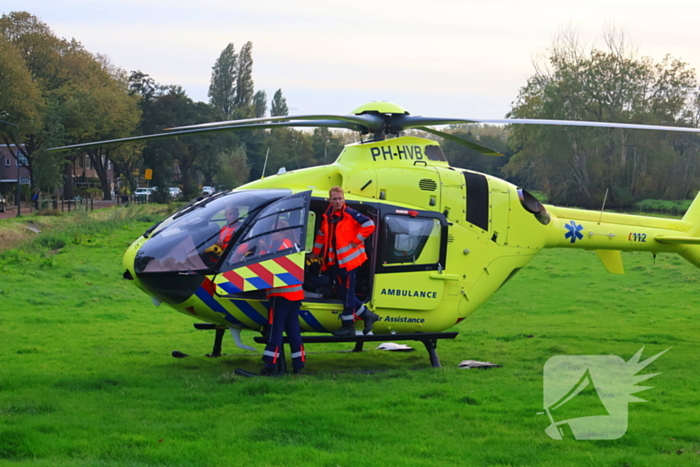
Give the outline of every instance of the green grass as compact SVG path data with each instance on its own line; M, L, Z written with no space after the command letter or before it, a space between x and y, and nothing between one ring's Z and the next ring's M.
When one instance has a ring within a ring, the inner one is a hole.
M127 215L122 223L107 213L90 227L70 234L59 229L43 233L34 241L0 254L0 466L675 466L700 464L700 272L677 256L658 256L654 265L650 255L623 254L627 275L608 275L592 252L546 250L471 317L453 328L461 333L455 341L441 341L438 348L443 368L431 369L426 351L337 353L347 345L308 345L307 376L245 379L233 374L235 367L258 370L260 355L249 355L225 340L224 351L230 354L214 360L202 356L211 351L212 332L195 331L190 319L163 306L154 307L148 298L122 278L121 257L127 246L151 224ZM583 355L617 355L627 360L645 345L643 358L671 349L648 367L646 373L663 373L642 384L655 387L637 395L650 402L629 404L629 428L625 436L611 441L552 440L543 432L549 423L543 412L543 368L550 356ZM494 370L458 370L461 359L487 360L504 365ZM186 359L172 359L170 351L178 349L194 356ZM59 250L53 241L41 240L41 235L66 241ZM245 342L252 344L252 334L243 333Z

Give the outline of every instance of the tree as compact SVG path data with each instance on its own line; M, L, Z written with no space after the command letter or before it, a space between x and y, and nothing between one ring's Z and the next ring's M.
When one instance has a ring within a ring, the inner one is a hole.
M158 85L153 78L139 70L137 71L132 71L129 76L128 83L129 95L137 95L142 101L151 102L162 90L161 86Z
M64 58L77 48L78 44L56 38L49 27L27 12L12 12L0 18L0 55L3 83L3 96L0 110L5 120L10 120L20 128L20 134L2 126L3 140L20 164L28 169L32 185L35 181L35 169L55 171L41 175L42 183L52 183L60 178L60 171L56 173L57 164L51 162L58 156L44 154L43 149L61 140L60 109L56 98L66 81ZM47 191L53 190L53 186L46 186Z
M507 137L508 133L504 128L497 126L467 124L469 125L455 125L444 131L460 138L474 142L503 154L505 157L488 156L459 144L448 140L441 140L441 147L450 165L495 175L501 175L501 169L508 161L513 154L507 143Z
M213 179L213 175L220 169L214 156L224 147L236 147L239 143L234 133L203 134L150 141L144 148L144 165L152 169L154 177L153 183L165 190L172 181L174 167L179 174L178 178L183 187L183 194L187 199L199 192L197 185L197 171L203 171L205 178ZM146 104L146 99L142 100L144 115L142 130L144 134L157 133L168 127L206 123L220 119L222 113L211 105L193 102L180 86L156 86L161 91L155 92L155 97ZM165 200L166 196L161 200L156 196L155 201Z
M288 171L315 165L314 154L311 138L306 132L300 131L290 128L278 128L270 131L265 145L269 148L269 155L265 175L277 173L279 169L283 167Z
M218 152L223 141L230 140L231 134L219 134L217 135L204 135L179 138L183 147L183 151L179 152L176 158L178 162L181 176L181 180L184 196L189 197L199 191L193 181L197 169L201 170L201 162L205 159L207 154L214 154ZM184 112L184 124L196 124L209 122L216 119L217 111L212 107L202 102L194 103L189 98L181 103L185 105Z
M343 143L340 137L328 128L323 127L314 129L311 139L311 144L313 151L313 156L314 164L328 164L334 161L343 149Z
M158 86L159 90L151 100L142 100L140 105L144 113L140 130L142 134L150 134L162 132L164 128L187 124L185 117L186 113L185 108L191 101L182 88L175 86ZM147 142L143 149L143 159L144 167L152 169L153 173L152 184L162 189L154 195L154 201L161 202L167 201L168 197L165 193L173 178L173 167L186 149L180 138L167 138ZM188 187L184 186L185 195L189 196Z
M252 55L252 42L249 41L244 44L238 56L237 65L236 88L234 106L238 111L237 118L244 118L252 116L254 111L253 107L254 85L252 77L253 60Z
M125 144L111 149L110 158L114 166L115 175L121 179L123 185L131 192L135 191L137 187L137 181L134 174L139 172L143 164L142 149L142 145L130 144Z
M217 185L223 189L233 189L247 182L250 174L250 170L247 164L247 157L245 147L240 146L234 149L223 150L217 154L218 160Z
M686 197L697 184L700 161L697 139L680 134L618 129L513 125L509 142L517 152L504 168L504 173L518 182L544 191L553 202L591 207L601 205L606 188L610 188L609 204L624 206L637 199L667 197ZM579 46L574 34L563 35L552 49L546 66L537 66L535 74L520 91L509 116L517 118L541 118L622 122L685 126L693 123L693 103L697 101L695 72L684 63L668 57L656 64L649 58L640 58L627 46L624 36L613 32L606 36L606 50L593 49L588 52Z
M22 58L20 49L6 38L0 35L0 86L3 90L0 94L0 119L11 120L20 127L20 131L34 131L32 125L39 121L44 111L45 102L41 95L41 90L38 85L33 79Z
M267 97L266 92L261 90L256 92L253 98L253 102L254 116L256 118L260 118L264 117L267 111Z
M23 123L22 145L18 148L29 171L32 185L38 184L42 190L51 191L60 183L62 170L78 153L47 153L43 149L69 140L74 143L129 136L136 126L139 117L134 99L128 95L125 74L117 68L112 66L106 58L92 55L76 40L58 39L46 25L27 12L13 12L0 18L0 54L11 47L24 64L23 80L30 78L29 87L35 91L26 95L27 102L23 104L23 110L14 112L28 114L29 107L35 110L31 119ZM106 169L107 163L107 149L87 150L101 181L105 199L109 199L111 190ZM69 174L65 178L66 194L72 195L72 179ZM20 64L15 61L8 64L8 70L16 70Z
M238 58L233 43L229 43L222 52L212 68L212 73L208 95L210 104L223 113L226 118L231 118L233 112L236 107L236 90L239 69L237 62Z
M289 113L289 111L286 100L283 96L281 89L278 89L275 93L272 100L270 113L272 117L279 116L287 116Z
M101 140L118 139L132 135L138 126L141 115L138 105L138 97L129 92L129 83L125 71L113 66L105 56L95 56L82 50L81 61L72 65L73 75L71 81L73 87L70 101L64 102L64 107L70 110L72 119L68 120L71 124L68 130L72 141L77 143ZM88 155L100 181L104 199L109 201L115 181L109 179L108 167L112 154L118 153L113 146L92 147L85 151Z

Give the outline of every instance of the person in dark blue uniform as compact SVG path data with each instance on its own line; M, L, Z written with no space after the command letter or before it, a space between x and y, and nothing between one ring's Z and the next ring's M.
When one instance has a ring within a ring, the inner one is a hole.
M283 344L283 331L288 336L291 353L292 365L294 374L301 374L306 360L302 340L299 319L300 304L304 297L302 284L267 289L267 295L270 300L269 321L270 331L263 355L264 366L260 374L267 376L272 376L276 374L280 356L280 351ZM272 233L272 242L261 250L261 254L274 251L284 250L293 247L293 243L289 238L285 238L285 231ZM284 227L282 222L280 227Z

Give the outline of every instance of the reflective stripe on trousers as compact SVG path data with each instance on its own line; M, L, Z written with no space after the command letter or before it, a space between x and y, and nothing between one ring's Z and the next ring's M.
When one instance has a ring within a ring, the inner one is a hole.
M305 360L305 354L302 343L301 332L299 320L299 310L301 301L292 301L280 296L276 296L271 298L270 319L270 333L268 337L267 345L263 354L263 360L267 368L273 369L277 363L279 356L279 350L283 344L283 332L287 334L292 356L292 365L295 370L303 368Z
M336 297L342 301L344 308L341 318L344 325L351 324L355 318L355 312L360 309L362 303L355 294L356 270L348 271L342 268L336 267L333 274L336 290Z

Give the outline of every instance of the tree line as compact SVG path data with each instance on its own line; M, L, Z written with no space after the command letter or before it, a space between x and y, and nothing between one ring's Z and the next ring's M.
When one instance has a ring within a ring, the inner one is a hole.
M28 12L12 12L0 17L0 119L13 124L0 126L2 141L14 148L29 171L33 187L49 192L62 185L66 197L73 197L71 169L77 157L88 156L98 175L105 200L110 198L106 167L111 160L125 187L134 190L145 167L153 169L154 179L151 184L162 188L155 198L165 200L168 186L179 184L188 199L198 193L198 184L232 188L261 176L267 158L267 175L284 166L288 170L333 162L345 144L354 140L356 135L322 128L309 132L286 128L191 136L69 152L44 152L48 147L162 132L166 128L225 120L288 115L289 107L280 88L269 101L265 91L255 89L253 75L253 44L247 41L238 51L232 42L225 47L212 67L207 103L193 101L179 85L158 83L142 70L126 72L101 55L88 52L78 41L57 38L46 24ZM485 156L449 141L440 141L450 164L500 176L529 189L541 191L553 203L598 208L608 190L608 205L625 206L646 198L674 199L691 197L700 180L700 140L693 134L600 128L518 125L507 126L459 125L446 130L506 155L501 158ZM700 100L695 71L689 65L669 56L659 62L638 55L629 46L624 35L613 32L605 34L605 47L587 49L579 44L574 33L562 34L513 101L508 117L622 122L696 127L700 121Z
M12 12L0 16L0 119L10 124L0 124L0 137L29 173L32 187L49 193L62 186L65 198L74 197L72 167L77 158L87 155L98 176L104 199L112 198L107 168L110 162L129 191L135 189L145 168L153 169L152 185L163 189L154 196L163 200L168 196L167 187L178 183L188 198L198 194L198 184L232 188L262 175L265 158L269 153L268 172L282 166L293 169L330 161L342 150L346 136L323 129L308 133L285 128L239 134L194 135L185 137L62 152L45 152L51 147L162 132L165 128L232 119L262 117L268 113L268 99L264 90L255 91L253 77L253 44L247 41L238 52L232 43L224 48L212 69L208 103L193 101L180 85L159 83L141 70L128 72L114 65L105 56L88 52L78 41L57 38L48 25L29 12ZM288 115L286 100L280 88L269 102L270 116Z
M599 208L608 192L607 205L625 207L643 199L684 199L693 196L699 186L700 166L700 140L697 134L661 131L553 126L511 125L507 141L514 154L502 170L504 175L519 183L543 191L553 203ZM695 70L685 63L668 55L658 63L647 57L639 57L623 34L612 30L604 35L604 47L588 49L581 45L575 32L567 32L560 36L534 74L520 90L508 117L620 122L654 125L697 127L700 122L700 96Z

